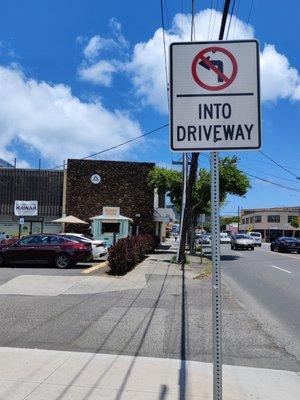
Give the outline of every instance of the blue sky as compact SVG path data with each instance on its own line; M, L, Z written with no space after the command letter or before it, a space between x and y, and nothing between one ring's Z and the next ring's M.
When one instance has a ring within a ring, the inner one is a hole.
M11 162L17 156L18 166L37 167L39 157L45 169L60 164L69 157L83 157L155 129L168 121L161 23L160 1L107 1L26 0L2 0L0 18L0 135L1 143L0 156ZM263 151L292 172L300 175L299 153L300 145L299 131L300 109L300 65L298 36L300 4L295 0L282 7L279 2L254 0L249 20L251 0L237 1L228 38L241 39L255 36L261 43L263 115ZM236 212L238 204L243 208L286 205L299 205L300 181L269 161L258 152L239 152L241 168L251 174L298 190L290 190L251 178L252 188L245 198L229 197L223 213ZM104 159L151 161L167 166L180 157L169 150L167 128L103 155ZM187 40L189 36L191 1L177 1L165 0L166 43L176 40ZM203 1L196 1L196 39L216 38L220 23L222 1ZM200 155L200 164L207 166L207 154Z

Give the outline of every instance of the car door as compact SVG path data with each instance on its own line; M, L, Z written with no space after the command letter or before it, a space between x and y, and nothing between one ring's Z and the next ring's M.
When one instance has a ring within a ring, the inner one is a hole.
M10 246L4 249L5 258L7 263L12 264L27 264L31 262L33 255L34 246L37 241L37 236L28 236L21 239Z
M55 256L59 251L59 243L60 245L59 237L54 235L41 235L40 240L36 247L35 252L35 262L41 264L48 264L53 262Z

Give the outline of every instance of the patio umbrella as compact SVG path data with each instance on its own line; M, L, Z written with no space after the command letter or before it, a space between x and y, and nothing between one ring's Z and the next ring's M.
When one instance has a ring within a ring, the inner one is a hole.
M64 217L51 221L53 222L60 223L77 224L88 224L88 223L78 218L71 215Z

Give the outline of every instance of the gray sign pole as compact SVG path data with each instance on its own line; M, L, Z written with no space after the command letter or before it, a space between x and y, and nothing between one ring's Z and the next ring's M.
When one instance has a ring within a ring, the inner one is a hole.
M212 263L212 298L213 320L213 400L222 400L222 334L221 311L221 280L220 257L220 232L219 209L219 153L215 151L211 153L211 241Z

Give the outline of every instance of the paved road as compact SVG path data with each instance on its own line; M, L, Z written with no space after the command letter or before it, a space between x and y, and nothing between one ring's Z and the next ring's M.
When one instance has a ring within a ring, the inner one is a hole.
M258 318L267 332L278 340L290 353L295 355L300 361L300 255L296 254L286 254L269 251L269 244L263 244L262 248L257 248L253 251L232 251L229 246L222 245L222 257L223 279L237 298Z
M205 280L183 279L182 273L173 265L166 262L171 256L167 254L159 261L151 260L150 270L155 269L144 276L140 286L138 280L135 288L127 289L134 286L136 280L134 276L121 278L115 278L118 289L97 293L92 291L106 278L94 275L94 280L79 283L79 291L75 274L80 275L82 271L78 269L63 271L52 269L15 269L5 268L0 270L0 346L63 350L98 353L185 359L198 361L211 362L212 347L211 306L211 284L209 279ZM299 366L295 357L279 346L254 318L249 315L247 310L239 305L224 286L223 291L223 325L224 329L223 358L226 364L299 371ZM50 288L54 281L59 284L60 289L56 294ZM41 295L41 282L45 287L45 294Z

